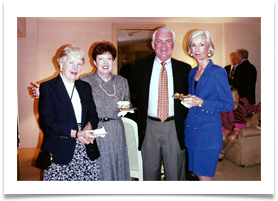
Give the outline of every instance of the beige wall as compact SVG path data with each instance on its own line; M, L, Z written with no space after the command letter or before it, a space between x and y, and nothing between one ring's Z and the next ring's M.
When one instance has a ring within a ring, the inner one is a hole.
M255 66L257 71L256 94L256 101L258 104L261 100L261 26L257 24L226 24L224 27L225 33L224 38L225 38L224 42L225 42L224 46L226 55L225 53L226 58L225 59L226 63L229 63L227 55L231 52L237 49L242 48L247 49L249 52L249 61Z
M177 59L187 62L193 66L196 65L192 59L187 56L184 46L188 35L185 34L194 29L206 29L211 33L215 46L215 54L212 59L217 65L224 66L229 64L228 57L229 53L239 48L246 48L249 52L249 61L254 64L258 71L256 99L258 103L262 99L260 98L261 90L260 80L261 66L261 25L255 19L255 23L247 23L237 22L229 23L213 21L203 20L198 17L198 22L194 22L194 19L188 20L190 18L172 18L168 19L162 18L149 18L142 20L139 18L26 18L26 38L18 38L17 42L18 75L18 99L19 121L19 128L21 140L20 148L27 148L40 146L42 137L37 122L38 115L37 106L37 100L34 100L28 92L28 88L31 82L41 82L52 77L57 74L57 68L55 68L55 56L58 49L67 44L74 44L80 47L84 52L86 56L86 61L82 73L88 73L93 70L89 56L89 52L95 42L104 40L113 41L113 28L112 24L118 23L135 24L163 24L167 27L171 28L176 34L176 40L177 44L172 56ZM118 68L114 66L114 74Z
M17 52L17 66L18 64L17 73L17 91L18 95L19 129L21 139L21 143L20 148L31 147L36 147L38 142L39 132L37 121L38 116L37 111L37 102L29 95L28 91L28 87L31 86L29 82L34 82L38 80L38 73L39 65L38 61L39 59L38 55L37 32L37 19L27 19L26 22L26 38L18 38L17 43L18 47Z

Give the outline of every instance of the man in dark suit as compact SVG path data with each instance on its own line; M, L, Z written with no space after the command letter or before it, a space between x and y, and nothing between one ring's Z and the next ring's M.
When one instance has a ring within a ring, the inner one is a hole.
M229 54L229 57L230 65L228 65L224 67L226 71L227 72L229 85L232 86L233 84L234 75L236 68L237 64L236 63L236 57L235 52L233 52Z
M190 65L171 58L172 52L175 46L175 35L173 31L167 28L159 28L153 35L152 42L152 46L156 53L156 57L139 62L132 66L129 82L131 97L137 94L138 118L139 145L138 149L141 150L143 162L143 174L144 180L161 180L161 160L163 160L165 171L165 180L185 180L185 164L184 126L183 126L188 110L182 105L180 100L171 97L175 92L187 94L188 90L188 76L191 69ZM166 100L161 107L158 102L161 98L159 91L159 83L161 70L165 67L167 72L168 92L167 102ZM167 104L167 119L159 118L159 110ZM164 61L164 66L160 65Z
M248 100L251 104L255 104L255 89L257 76L257 72L255 66L250 63L248 59L248 51L244 49L239 49L235 51L236 55L236 59L238 65L235 72L233 85L238 91L240 98L247 98Z

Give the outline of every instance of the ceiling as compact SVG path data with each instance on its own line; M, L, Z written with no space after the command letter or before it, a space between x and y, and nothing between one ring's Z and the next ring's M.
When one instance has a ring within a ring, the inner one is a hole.
M123 45L121 46L130 45L134 42L140 42L144 43L145 42L149 43L151 41L154 31L150 30L135 30L122 29L118 30L118 45Z
M71 21L75 20L78 21L109 21L113 23L124 21L125 22L139 22L158 23L176 22L183 23L238 23L247 24L245 23L260 24L261 22L261 17L73 17L72 16ZM43 19L62 20L68 20L68 17L38 17L38 19L43 20Z
M243 24L260 24L261 22L261 18L259 17L153 17L149 18L141 17L133 17L135 18L131 18L132 22L142 22L140 21L148 22L165 23L169 22L188 23L203 23L224 24L230 23ZM118 41L119 45L126 45L130 44L135 41L148 42L150 41L153 33L153 31L141 30L133 30L121 29L119 30L118 31ZM123 19L127 20L127 18L112 18L114 19L112 20L117 19L117 21L121 21L121 19ZM111 20L111 18L106 18L103 20Z
M227 23L246 24L261 24L261 17L74 17L70 20L83 21L109 21L113 23L121 23L122 20L125 23L133 23L137 24L143 21L145 23L159 23L164 24L173 22L178 23L202 23L223 24ZM118 30L118 43L121 45L126 45L131 43L140 41L144 42L149 42L151 39L153 31L137 30ZM39 17L38 19L42 20L51 18L53 20L68 20L68 17L42 17L44 18Z

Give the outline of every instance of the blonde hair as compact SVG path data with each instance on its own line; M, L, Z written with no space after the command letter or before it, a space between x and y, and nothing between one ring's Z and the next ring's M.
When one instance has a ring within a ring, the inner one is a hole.
M74 56L79 58L83 61L83 65L85 61L85 56L82 50L78 47L73 45L70 45L65 48L64 49L61 53L59 57L57 59L57 63L59 67L61 62L62 64L69 55Z
M191 45L192 39L196 37L197 36L202 35L206 36L206 41L208 46L211 46L211 50L209 54L209 58L213 56L214 54L214 44L213 44L211 36L209 32L205 30L198 30L193 32L192 32L187 41L186 48L189 55L191 55Z

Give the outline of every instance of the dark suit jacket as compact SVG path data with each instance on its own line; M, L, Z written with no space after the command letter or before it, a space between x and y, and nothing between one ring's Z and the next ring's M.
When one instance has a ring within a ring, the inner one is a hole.
M39 112L39 123L44 135L41 149L48 152L51 152L58 138L59 139L53 153L53 162L59 164L68 164L72 159L76 143L76 139L70 137L71 129L78 130L78 127L73 107L69 96L63 83L62 79L59 75L55 78L45 82L40 85ZM83 129L89 121L91 124L93 129L97 128L98 122L98 117L95 104L92 95L92 91L89 84L80 80L76 80L75 85L81 100L82 110L82 118L81 127ZM96 139L93 144L86 145L88 157L92 160L98 152ZM70 103L70 105L67 117L67 110Z
M228 65L224 67L226 71L228 76L230 75L231 65Z
M216 149L221 149L223 140L222 129L222 123L220 113L226 111L233 110L234 104L232 95L227 79L227 75L225 71L222 67L216 65L215 66L211 60L210 61L198 82L196 89L194 88L195 82L195 77L198 67L193 68L190 73L189 78L189 85L188 94L195 95L200 98L203 99L203 103L201 107L196 106L189 109L189 112L185 122L185 146L191 149L207 150Z
M257 73L256 68L247 60L246 60L241 63L241 64L237 66L234 77L233 85L236 89L237 88L240 98L247 98L247 99L251 104L255 104L255 89L256 85Z
M224 67L227 73L228 78L228 82L231 86L232 84L232 79L229 77L231 69L231 65L228 65Z
M144 60L133 65L132 68L129 79L129 84L131 96L132 98L136 93L137 97L138 113L138 117L137 124L138 122L139 144L139 151L141 148L145 135L148 108L149 94L150 81L154 62L154 58ZM178 92L179 93L187 94L188 90L188 76L191 69L191 66L187 64L180 61L174 60L176 59L171 59L173 75L174 85L174 93ZM184 129L183 124L186 117L188 110L180 102L180 100L175 100L174 103L175 125L176 125L177 135L178 139L181 149L185 149L184 142Z

